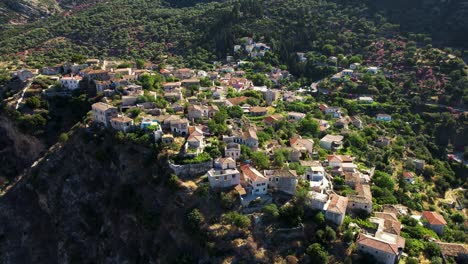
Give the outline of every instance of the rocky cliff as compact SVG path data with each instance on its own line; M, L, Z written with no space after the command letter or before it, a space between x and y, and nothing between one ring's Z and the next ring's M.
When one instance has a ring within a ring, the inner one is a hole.
M45 149L44 145L41 141L34 137L23 133L16 127L12 120L7 117L0 115L0 164L2 164L0 172L0 186L12 180L23 172L27 168L31 166L34 161L38 159L41 154Z

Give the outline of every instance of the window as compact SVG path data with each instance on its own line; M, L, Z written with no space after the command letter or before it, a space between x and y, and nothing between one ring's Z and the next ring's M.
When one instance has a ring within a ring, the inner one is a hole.
M227 176L224 176L224 180L227 180Z
M279 178L276 178L276 182L279 182Z

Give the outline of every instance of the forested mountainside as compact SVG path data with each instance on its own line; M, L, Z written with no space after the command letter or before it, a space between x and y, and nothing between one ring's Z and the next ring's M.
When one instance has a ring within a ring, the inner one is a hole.
M383 15L392 22L400 24L403 30L417 32L426 32L431 34L433 39L436 43L466 48L468 39L468 23L465 22L468 15L468 1L464 0L417 0L411 1L399 0L395 1L385 0L379 0L377 1L368 1L369 5L373 10L382 12Z

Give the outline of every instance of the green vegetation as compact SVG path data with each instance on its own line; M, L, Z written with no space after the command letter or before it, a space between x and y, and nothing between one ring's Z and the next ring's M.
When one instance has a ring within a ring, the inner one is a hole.
M250 226L251 224L249 217L234 211L233 212L229 212L224 215L223 216L222 218L225 223L233 225L240 228L246 228Z

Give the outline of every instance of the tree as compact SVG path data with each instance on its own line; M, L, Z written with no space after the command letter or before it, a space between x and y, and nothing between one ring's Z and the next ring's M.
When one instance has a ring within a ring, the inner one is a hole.
M459 212L454 213L451 217L452 221L456 222L457 223L463 223L464 221L464 216Z
M433 257L437 257L441 255L441 250L439 245L434 242L427 242L425 246L424 251L426 255L432 258Z
M228 113L228 115L232 118L240 118L242 117L244 112L240 106L232 106L227 109Z
M347 243L348 243L354 240L354 235L352 230L350 229L348 229L344 232L343 237L343 241Z
M391 176L388 174L384 172L380 171L375 171L375 173L372 180L375 185L381 188L383 188L392 191L394 190L395 183Z
M251 154L251 158L253 163L257 168L262 169L268 169L269 167L269 160L267 155L263 152L252 152Z
M249 218L249 217L234 211L233 211L226 214L222 217L223 221L224 222L228 224L234 225L240 228L246 228L250 226L251 222Z
M41 105L41 100L39 96L35 96L28 98L25 102L27 106L32 109L36 109L40 107Z
M190 213L187 214L186 221L187 227L191 230L199 230L204 221L204 217L201 212L197 209L193 209Z
M145 65L145 60L141 59L137 59L136 61L136 65L138 69L143 69Z
M315 136L318 134L319 130L319 126L318 122L309 117L307 118L305 118L300 121L298 131L301 135L311 136Z
M307 255L309 255L310 259L310 263L317 264L325 264L329 262L329 258L328 254L324 248L319 244L317 243L313 243L315 244L311 244L306 250Z
M267 205L262 208L262 213L263 211L264 216L266 219L271 221L277 219L279 216L279 212L278 208L275 203L274 205L273 203Z
M327 226L325 229L325 238L327 242L331 242L335 240L336 238L336 233L331 227Z
M68 141L69 139L69 137L67 133L61 133L59 137L59 141L63 143Z

